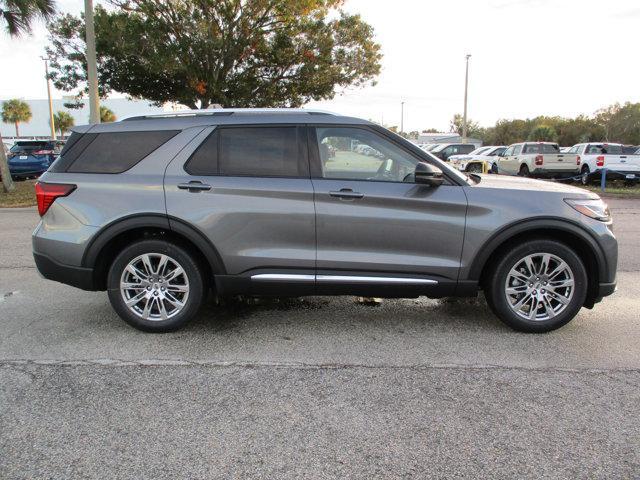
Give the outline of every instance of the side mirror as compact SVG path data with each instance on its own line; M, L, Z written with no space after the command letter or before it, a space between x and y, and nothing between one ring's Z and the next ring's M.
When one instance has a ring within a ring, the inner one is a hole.
M421 162L416 165L415 172L415 183L424 184L435 187L442 185L444 179L442 171L437 167L427 163Z

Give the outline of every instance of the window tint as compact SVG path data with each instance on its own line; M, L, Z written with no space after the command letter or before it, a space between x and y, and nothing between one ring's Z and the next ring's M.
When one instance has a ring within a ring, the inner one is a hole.
M469 153L473 151L475 147L473 144L469 144L467 145L461 145L459 149L460 152L463 153Z
M240 128L225 128L219 130L218 169L219 174L224 175L279 176L289 177L307 176L307 171L301 171L298 152L297 131L296 127L244 127Z
M524 145L516 145L514 148L513 155L518 155L522 152L523 146Z
M131 168L179 132L173 130L166 131L128 132L94 134L93 141L81 139L69 150L68 155L77 157L66 170L73 173L121 173ZM84 149L80 151L80 144L89 142ZM67 154L60 157L64 158Z
M218 174L218 130L216 130L212 133L211 133L192 155L186 164L185 169L189 174L205 176Z
M341 127L333 128L328 127L316 129L323 178L367 180L396 182L413 181L411 177L414 172L418 160L394 144L380 136L368 130L356 128Z
M528 144L524 146L524 150L523 152L524 154L533 153L540 153L540 145L538 144Z
M545 154L557 154L561 151L560 150L559 146L556 144L543 144L541 145L542 149L542 153Z

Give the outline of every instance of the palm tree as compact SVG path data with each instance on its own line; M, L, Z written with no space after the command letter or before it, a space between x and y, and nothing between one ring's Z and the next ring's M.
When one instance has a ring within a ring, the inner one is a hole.
M117 118L116 117L113 111L109 109L110 108L104 106L100 106L100 119L101 123L104 123L115 122Z
M5 123L12 123L15 125L16 137L20 137L19 130L19 122L29 122L32 117L31 109L27 103L18 99L12 99L7 101L3 102L2 115L2 121Z
M30 33L33 21L37 19L48 20L52 18L55 13L55 2L52 0L0 0L0 29L4 25L7 33L11 36L16 37L21 35ZM2 176L2 181L5 192L10 192L15 188L12 181L4 148L0 148L0 173ZM0 143L2 143L2 136L0 133Z
M55 2L52 0L0 0L0 18L5 24L6 31L12 36L19 36L23 34L30 34L33 21L37 19L48 20L55 14Z
M65 111L58 111L54 116L54 124L58 129L62 138L65 132L69 131L73 127L75 123L74 119L72 115Z

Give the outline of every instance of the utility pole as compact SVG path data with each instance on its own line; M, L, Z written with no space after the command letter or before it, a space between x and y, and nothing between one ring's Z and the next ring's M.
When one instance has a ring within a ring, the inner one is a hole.
M51 89L48 68L48 62L49 58L44 56L40 58L45 62L45 74L47 85L47 89L49 109L50 122L51 132L51 138L56 141L56 131L54 121L53 105L52 102Z
M466 66L465 81L464 104L463 124L463 128L462 143L467 143L467 138L468 134L467 127L467 109L468 87L469 60L472 55L468 54L466 56Z
M94 20L93 0L85 0L86 47L87 75L89 94L90 117L89 122L92 124L100 123L97 70L95 39Z
M401 116L400 129L400 133L402 134L404 130L404 106L405 102L403 101L401 101Z

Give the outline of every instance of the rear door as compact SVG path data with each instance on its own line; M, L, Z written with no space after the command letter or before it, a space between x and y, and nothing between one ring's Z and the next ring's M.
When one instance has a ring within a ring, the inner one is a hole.
M205 236L218 252L228 275L281 274L289 269L304 270L310 275L312 288L315 265L315 211L305 143L301 141L301 128L294 125L260 125L256 126L228 126L206 129L188 145L168 167L165 176L165 186L167 210L171 222L186 222Z
M324 282L335 288L346 287L346 293L354 293L354 281L375 286L379 282L382 295L389 294L392 285L401 285L403 289L409 288L412 280L430 280L445 288L455 284L459 270L467 204L463 188L450 182L437 188L414 183L413 174L420 159L380 133L367 127L343 126L320 126L310 129L309 144L316 209L318 288L322 289ZM376 156L363 156L354 147L365 143L377 152ZM337 272L342 272L342 278L334 278ZM378 280L370 280L372 276L384 277Z

